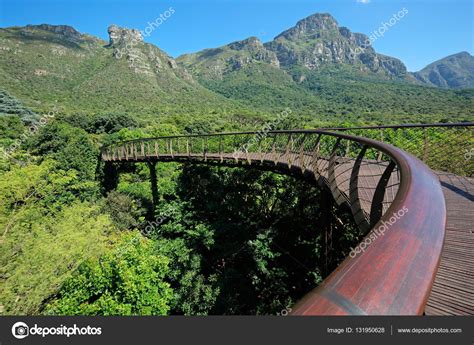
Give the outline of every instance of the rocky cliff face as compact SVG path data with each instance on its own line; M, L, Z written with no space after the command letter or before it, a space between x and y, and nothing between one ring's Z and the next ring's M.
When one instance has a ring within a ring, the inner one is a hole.
M347 27L339 27L337 21L329 14L315 14L300 21L293 27L280 34L272 41L265 44L266 48L276 53L280 66L288 68L296 65L303 66L311 70L316 70L328 64L345 64L354 66L363 71L378 73L396 77L404 77L407 72L403 63L397 59L377 54L370 44L368 36L358 33L352 33Z
M67 25L57 25L41 24L39 25L28 25L25 27L26 31L31 30L40 30L47 31L52 33L61 35L67 38L74 40L80 40L83 36L82 34L72 27Z
M127 61L128 65L135 73L153 76L159 74L163 74L166 70L170 70L179 77L187 80L192 81L191 75L177 65L176 61L158 48L156 46L145 43L140 30L123 28L116 25L112 25L108 27L109 39L109 48L113 48L113 56L118 59L123 59Z
M109 41L109 47L113 49L113 56L118 59L125 59L128 63L129 67L137 73L146 74L152 74L153 68L152 64L144 50L145 46L141 33L135 29L122 28L116 25L112 25L108 27ZM156 67L161 66L159 59L155 63Z
M220 79L226 74L263 63L278 69L280 64L276 55L273 51L268 50L258 38L251 37L244 40L233 42L225 46L218 48L204 50L195 54L187 54L178 58L179 63L200 77L215 79Z
M135 41L136 42L143 42L143 38L139 30L134 29L122 28L114 24L109 26L108 30L109 38L110 45L117 46Z
M239 56L231 57L228 61L237 69L257 61L264 62L276 67L279 67L279 62L277 58L275 53L266 49L263 44L258 38L254 37L249 38L241 41L234 42L228 45L228 48L237 52L244 53Z

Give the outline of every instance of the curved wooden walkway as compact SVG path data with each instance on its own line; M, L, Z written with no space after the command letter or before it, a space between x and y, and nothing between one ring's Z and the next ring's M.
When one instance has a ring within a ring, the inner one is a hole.
M415 314L440 315L474 315L474 179L446 173L434 173L418 159L397 148L369 139L324 131L275 131L264 137L250 150L231 152L248 141L249 136L259 136L256 132L164 137L129 141L109 146L102 150L102 159L109 164L129 162L147 162L152 170L156 161L192 162L219 165L253 167L304 176L330 191L338 205L345 204L351 209L356 223L367 238L396 212L406 206L410 211L356 258L348 258L315 289L306 295L293 309L298 315L325 314L340 315L355 314L410 315ZM427 157L428 150L424 149L422 155Z

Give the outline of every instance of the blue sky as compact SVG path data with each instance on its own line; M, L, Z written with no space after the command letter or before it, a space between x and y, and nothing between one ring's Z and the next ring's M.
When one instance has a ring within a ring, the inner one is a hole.
M0 0L0 27L17 26L42 23L71 25L80 31L107 39L107 27L111 24L144 30L149 22L153 21L172 6L174 13L146 38L146 41L157 45L175 58L181 54L219 46L251 36L257 36L264 42L269 41L279 33L292 26L300 19L317 12L329 12L336 18L340 26L346 26L353 31L369 34L380 27L382 22L389 20L393 14L406 7L408 14L395 25L388 30L385 35L373 44L378 52L399 58L405 63L410 71L418 70L437 59L462 51L474 52L474 0L413 0L409 1L389 0L329 0L325 1L311 0L213 0L200 1L196 0L161 0L157 1L143 0L130 1L120 0L68 0Z

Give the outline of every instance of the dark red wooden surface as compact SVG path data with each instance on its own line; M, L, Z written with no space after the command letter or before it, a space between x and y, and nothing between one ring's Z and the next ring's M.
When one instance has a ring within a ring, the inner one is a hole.
M402 182L398 195L386 214L373 228L377 228L394 213L406 206L408 212L389 228L384 235L379 237L362 253L353 258L349 257L318 287L305 296L293 309L293 315L347 315L351 314L370 315L419 315L423 313L437 271L444 238L446 219L446 205L439 181L435 174L419 160L400 150L394 148L393 154L401 167Z

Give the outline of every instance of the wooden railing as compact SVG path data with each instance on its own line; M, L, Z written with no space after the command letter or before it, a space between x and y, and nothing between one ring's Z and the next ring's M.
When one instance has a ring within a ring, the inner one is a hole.
M362 234L366 235L359 249L350 256L314 290L305 296L293 309L293 313L298 315L319 314L422 314L437 270L444 237L446 214L444 199L439 180L428 167L417 158L394 146L371 139L320 130L298 130L291 131L250 132L162 137L127 141L105 147L102 151L102 159L107 162L148 162L165 161L192 162L261 168L304 177L329 190L338 204L345 204L350 208Z

